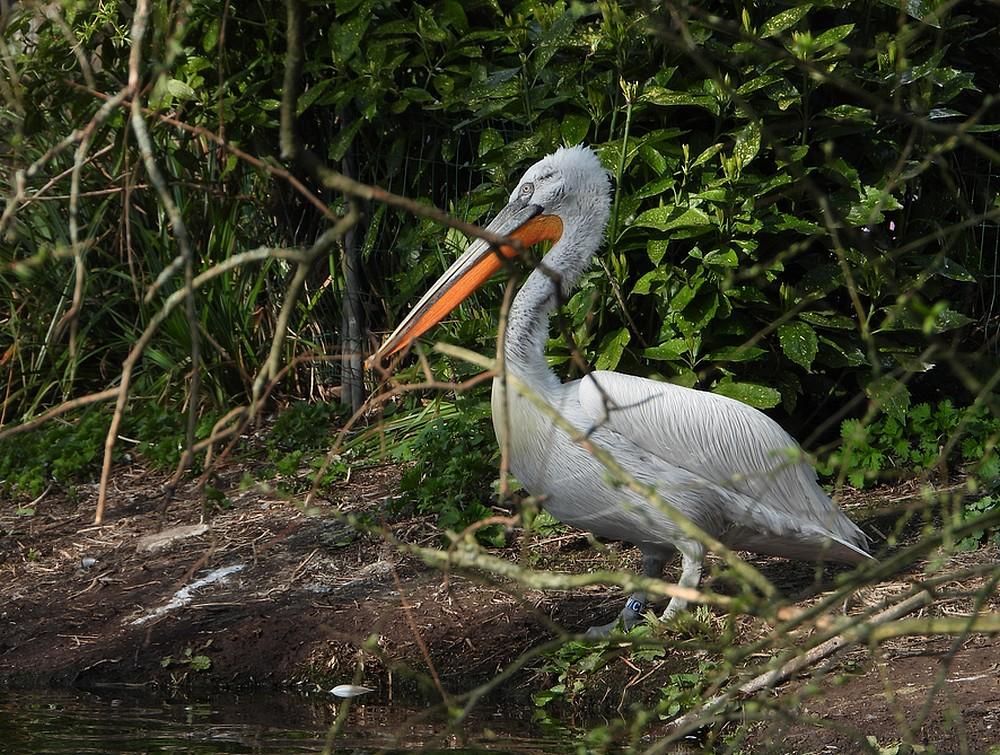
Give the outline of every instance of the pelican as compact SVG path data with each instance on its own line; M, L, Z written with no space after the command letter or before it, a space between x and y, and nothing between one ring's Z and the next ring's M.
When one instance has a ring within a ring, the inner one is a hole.
M500 376L494 379L492 398L493 423L499 442L508 446L510 472L560 521L603 538L629 542L641 549L644 575L660 579L665 561L679 552L683 569L677 584L695 589L700 582L705 546L681 529L665 508L610 480L605 465L582 447L555 417L556 413L595 445L607 451L631 477L654 488L663 500L713 537L732 549L803 560L831 560L855 565L870 559L867 537L823 491L797 443L771 418L746 404L720 395L611 371L592 371L581 379L563 383L550 367L545 356L549 316L570 293L600 247L610 212L610 179L592 149L581 145L559 149L528 169L510 196L509 203L486 228L494 234L519 241L525 247L547 240L553 245L517 293L508 313L503 352L506 373L517 378L513 389ZM476 239L420 300L371 359L377 362L402 349L446 316L516 253L513 247L495 247ZM627 629L639 622L647 609L647 595L633 592L615 621L589 629L590 636L605 636L620 622ZM686 601L674 596L661 617L667 619L686 608Z

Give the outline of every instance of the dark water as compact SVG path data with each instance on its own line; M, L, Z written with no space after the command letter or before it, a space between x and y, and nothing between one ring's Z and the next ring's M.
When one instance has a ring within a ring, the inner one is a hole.
M205 755L212 753L322 753L342 701L327 698L313 699L291 694L251 694L227 693L197 700L153 697L143 691L122 688L93 692L0 691L0 753L15 755L65 754L182 753ZM521 755L571 752L574 748L565 738L533 734L528 723L500 719L467 721L458 731L426 711L362 705L355 699L329 751L362 754L385 752L514 753Z

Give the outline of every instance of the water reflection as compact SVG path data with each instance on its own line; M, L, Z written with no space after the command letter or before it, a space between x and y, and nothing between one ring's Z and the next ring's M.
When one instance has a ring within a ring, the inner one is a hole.
M290 694L226 693L196 700L152 697L144 690L118 688L98 691L0 691L0 753L23 755L158 753L185 753L189 754L240 753L267 755L274 753L321 753L340 703ZM572 749L556 738L532 736L526 723L501 719L471 721L457 732L431 717L430 712L360 705L355 702L332 750L338 753L382 753L419 752L536 754L566 752Z

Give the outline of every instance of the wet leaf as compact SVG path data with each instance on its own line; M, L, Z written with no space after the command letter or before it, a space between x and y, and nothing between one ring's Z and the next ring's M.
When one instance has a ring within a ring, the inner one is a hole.
M599 370L615 370L632 335L627 328L623 327L611 333L604 338L599 347L595 367Z
M839 42L847 37L853 30L855 25L851 23L831 28L817 36L814 40L813 47L814 51L821 51Z
M668 248L668 241L665 239L655 239L647 242L647 253L651 261L655 265L659 265L665 255Z
M591 119L586 116L578 114L569 114L563 118L561 126L561 132L564 143L568 145L575 145L584 142L591 126Z
M772 408L780 403L781 395L779 391L771 387L754 383L744 382L722 381L714 388L712 392L735 399L760 409Z
M745 96L753 92L784 80L781 74L765 74L753 78L747 81L736 90L736 93L741 96Z
M692 168L705 163L721 151L724 145L721 143L717 143L705 149L695 160L692 164Z
M169 79L166 84L167 91L176 98L186 100L192 100L196 98L195 91L186 83L177 79Z
M810 370L818 350L818 338L811 326L804 322L796 321L781 325L778 329L779 341L783 351L791 360L805 369Z
M718 116L719 112L719 104L714 96L671 90L655 86L649 86L640 97L640 101L666 107L679 106L691 106L703 108Z
M812 3L805 3L795 6L776 15L764 23L759 30L759 36L763 38L767 38L775 35L793 26L801 20L812 8Z
M642 353L647 359L667 361L672 361L677 359L688 352L688 343L686 339L680 338L675 338L667 341L656 346L647 348Z
M866 395L883 411L887 414L901 420L910 405L910 395L907 386L898 380L888 375L884 375L871 381L865 388Z
M815 326L827 328L847 330L852 330L856 328L856 324L854 320L846 316L830 312L806 311L799 314L800 319Z
M870 108L843 104L824 109L820 114L836 120L849 120L864 123L875 123Z
M766 353L765 349L754 346L734 346L720 349L710 353L705 357L710 361L742 362L753 361Z
M686 208L678 206L669 207L660 207L645 211L636 218L632 225L636 227L650 227L662 231L668 231L676 228L708 226L712 224L707 214L698 208Z
M331 141L329 148L328 156L330 160L339 162L343 158L359 130L364 123L363 119L358 118L352 122L347 127L342 129L335 139Z
M761 145L761 135L759 127L756 123L749 123L737 136L733 154L740 162L741 167L745 166L751 162L758 153Z

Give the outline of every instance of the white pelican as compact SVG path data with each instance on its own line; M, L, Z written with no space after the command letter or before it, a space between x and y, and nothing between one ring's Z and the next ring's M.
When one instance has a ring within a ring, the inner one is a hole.
M654 486L661 497L713 537L734 549L805 560L830 560L854 564L870 559L866 535L828 498L795 441L772 419L750 406L720 395L610 371L594 371L581 379L563 383L549 367L544 353L550 313L567 298L601 243L610 210L610 179L592 150L582 145L558 150L527 169L506 206L487 227L495 234L521 240L524 247L545 240L553 242L540 267L533 270L513 301L507 321L504 353L506 369L595 444L610 452L620 465L640 482ZM681 531L669 515L643 497L610 481L605 466L579 445L523 392L508 390L505 422L502 381L497 377L493 387L493 422L499 440L508 439L510 470L556 519L604 538L627 541L640 547L646 576L660 579L665 559L679 551L683 568L678 584L693 588L699 584L705 547ZM405 347L444 317L501 267L501 255L514 256L513 248L494 249L477 239L428 291L372 358L377 361ZM592 637L607 634L620 618L626 629L639 621L646 608L646 595L633 593L616 621L590 629ZM663 614L664 620L686 607L686 602L674 596Z

